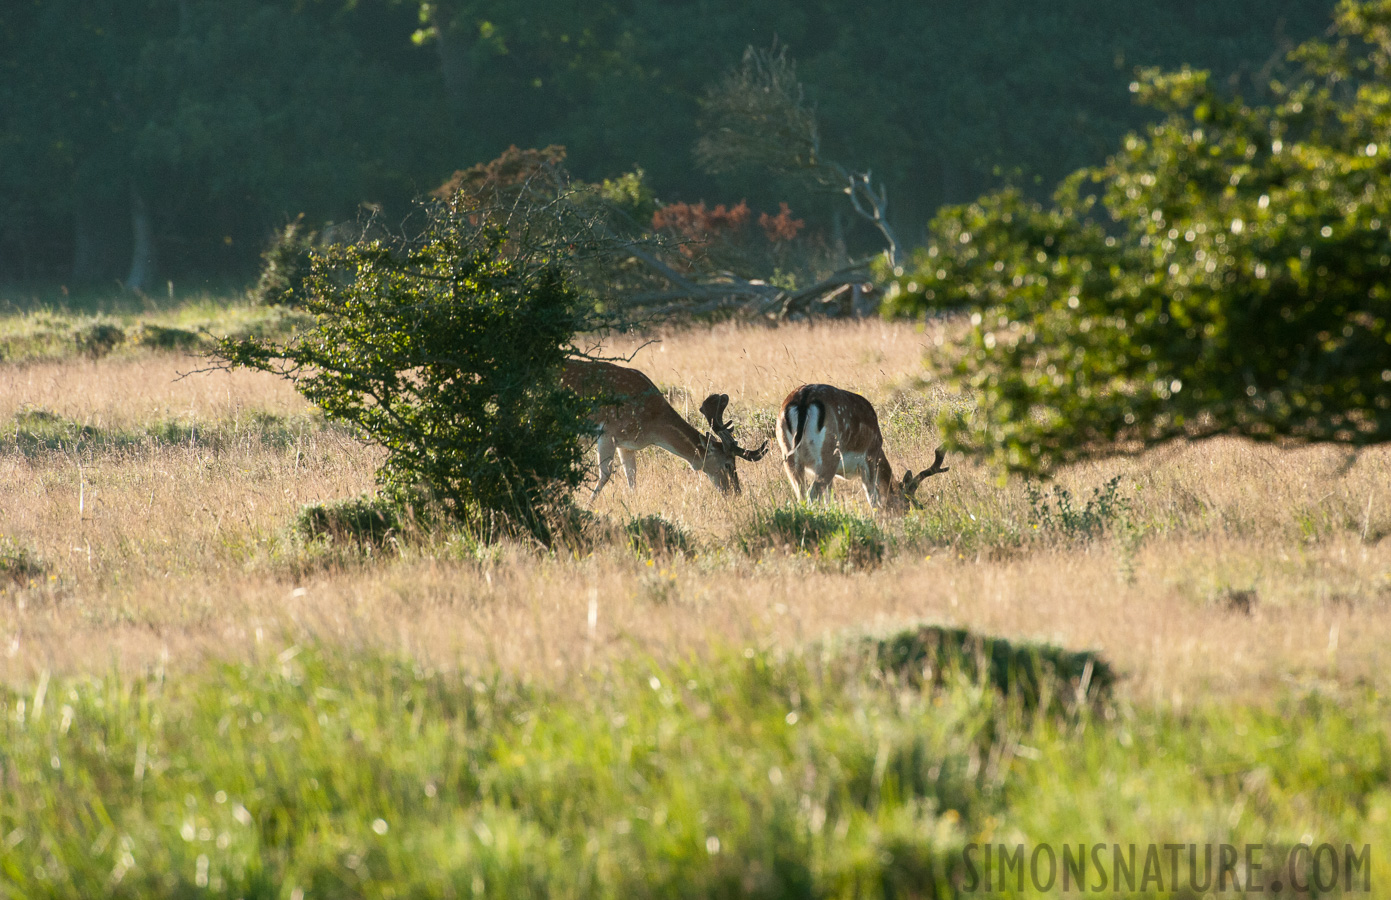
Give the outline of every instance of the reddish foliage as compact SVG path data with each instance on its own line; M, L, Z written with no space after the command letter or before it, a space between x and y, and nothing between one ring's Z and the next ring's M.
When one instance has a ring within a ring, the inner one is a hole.
M789 242L795 239L798 233L805 225L805 221L791 218L790 208L787 203L781 201L779 214L775 217L765 213L760 214L758 222L768 240L773 243Z
M475 165L465 170L456 171L451 178L433 192L436 197L446 198L460 191L475 198L483 198L525 185L538 175L549 174L554 179L557 172L562 168L566 155L565 147L553 144L541 150L517 148L514 144L498 158L490 162Z
M677 202L654 211L652 225L654 230L672 230L691 241L706 241L723 233L729 234L740 230L747 222L750 212L746 202L742 201L734 207L728 208L721 204L708 211L703 202L693 205Z

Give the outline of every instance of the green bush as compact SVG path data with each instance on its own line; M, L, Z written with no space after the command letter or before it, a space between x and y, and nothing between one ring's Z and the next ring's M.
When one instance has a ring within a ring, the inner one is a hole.
M658 514L630 517L623 523L622 528L629 549L640 556L653 557L693 553L694 542L687 531L679 525L668 520Z
M386 452L377 476L386 494L397 504L436 508L444 517L486 537L520 529L548 543L585 474L580 443L593 429L586 419L590 401L562 387L559 376L577 331L591 323L588 305L569 283L563 258L566 245L549 239L534 241L531 232L508 233L459 193L455 199L425 206L425 232L411 241L363 240L311 249L308 277L288 284L300 309L313 316L312 325L284 340L226 338L217 350L228 365L250 367L284 375L330 419L346 423Z
M1004 639L978 635L964 629L927 625L864 641L881 671L913 685L941 684L955 672L1021 701L1028 710L1045 705L1056 711L1074 709L1081 703L1108 702L1118 676L1107 661L1092 651L1071 651L1049 645L1012 642Z
M74 446L88 443L100 437L100 431L92 426L81 424L43 407L25 407L18 411L13 418L15 446L22 451L32 451L42 449L57 449L66 444Z
M104 357L126 340L126 333L122 327L114 323L102 321L94 321L78 327L73 334L74 342L79 352L94 358Z
M1129 135L1104 165L1079 171L1059 186L1050 204L1039 204L1015 188L994 192L967 206L944 208L931 227L929 246L893 273L888 306L903 314L953 307L971 313L971 333L932 351L934 371L947 371L977 402L976 416L940 418L948 448L974 451L1003 468L1034 474L1076 461L1181 440L1229 435L1270 442L1329 443L1362 446L1391 442L1391 296L1385 275L1391 260L1391 143L1387 142L1388 0L1346 0L1337 6L1333 28L1290 53L1288 70L1276 79L1262 77L1255 100L1232 95L1209 72L1141 70L1130 88L1160 119L1142 133Z
M296 534L307 540L326 537L336 542L353 541L365 544L382 545L391 536L400 532L402 527L402 517L398 508L385 499L371 496L365 496L324 504L305 505L297 514L293 527Z
M1121 476L1116 476L1092 491L1092 495L1080 509L1074 502L1070 491L1055 484L1047 495L1034 482L1027 483L1025 489L1030 508L1029 520L1041 534L1085 542L1102 535L1126 515L1131 502L1120 494Z
M770 512L758 511L752 521L743 528L737 538L745 552L756 556L769 547L804 552L848 568L868 568L879 564L884 558L888 544L886 536L875 521L853 515L837 508L797 504L776 508Z
M252 302L261 305L283 305L293 307L299 305L310 290L308 282L311 272L313 255L318 239L318 232L305 228L302 215L282 228L262 255L262 269L256 285L249 291Z

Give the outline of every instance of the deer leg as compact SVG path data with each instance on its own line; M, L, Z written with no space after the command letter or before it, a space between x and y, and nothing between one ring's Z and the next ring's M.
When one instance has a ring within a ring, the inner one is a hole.
M804 469L791 458L784 458L784 470L788 480L794 491L795 498L800 502L804 499L805 488L804 479Z
M616 448L616 443L614 439L606 435L601 435L596 442L596 450L598 462L599 479L591 494L590 503L592 504L611 477L613 456Z
M620 447L617 450L618 457L623 467L627 482L630 490L636 490L636 450L631 450Z

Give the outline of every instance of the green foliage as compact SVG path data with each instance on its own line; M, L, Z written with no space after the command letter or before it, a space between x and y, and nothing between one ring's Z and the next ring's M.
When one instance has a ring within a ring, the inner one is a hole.
M640 166L633 170L611 179L604 179L597 187L597 193L605 201L620 210L635 222L645 222L650 220L657 207L656 196L647 179L646 173Z
M1178 438L1235 434L1257 439L1371 445L1391 440L1391 301L1384 274L1391 261L1391 96L1383 86L1391 55L1380 36L1391 2L1349 2L1339 6L1337 43L1310 41L1290 57L1302 67L1296 78L1268 84L1269 102L1257 105L1219 93L1204 72L1143 73L1134 88L1142 102L1167 112L1167 120L1134 137L1101 168L1081 171L1063 184L1048 208L1008 190L944 212L933 224L933 241L890 291L893 309L914 315L933 308L968 307L975 327L970 340L937 356L980 401L975 418L943 421L950 447L980 451L1009 470L1040 471L1084 457L1138 449Z
M278 306L251 306L241 296L230 302L206 297L177 303L162 310L128 310L128 295L107 293L74 298L76 307L89 307L94 314L78 313L64 303L55 309L39 298L20 302L21 307L32 304L32 311L0 316L0 359L11 361L72 359L76 356L114 352L130 353L132 347L147 352L194 352L206 349L214 340L208 335L285 337L313 319L300 311ZM113 328L124 334L121 339Z
M677 554L688 555L694 552L694 541L686 529L658 514L629 517L623 522L622 530L630 550L641 556L652 558Z
M691 165L701 100L750 42L763 46L776 35L798 56L809 107L823 123L826 154L869 167L887 187L899 233L916 233L938 205L975 196L1003 169L1052 180L1097 159L1146 114L1130 105L1124 85L1134 65L1211 66L1219 78L1257 71L1282 42L1318 32L1332 0L1230 0L1174 6L1164 0L1074 0L1052 5L1010 0L941 11L901 0L844 0L583 5L556 2L281 2L277 0L14 0L0 13L0 278L78 278L104 284L127 275L132 187L139 190L152 215L161 268L248 274L267 233L300 211L313 224L350 217L360 200L382 204L395 221L411 192L457 166L489 158L508 145L566 144L579 176L595 182L640 162L660 196L690 201L713 196L711 182ZM783 199L826 231L841 196L790 195L761 171L722 182L719 193L766 209ZM854 248L870 243L863 225L845 235Z
M460 194L425 208L427 227L416 241L396 243L374 240L329 245L310 254L310 273L299 306L315 317L313 326L283 342L225 339L218 350L227 363L283 374L331 420L347 423L387 453L377 475L387 495L400 504L437 506L445 516L487 537L518 527L546 541L584 475L579 439L592 430L586 419L589 401L560 386L560 372L576 332L589 323L588 308L570 284L554 247L530 243L528 231L511 234L485 223L489 217Z
M1044 644L1015 643L1004 639L980 636L963 629L926 625L880 638L864 639L872 656L883 671L911 685L944 684L953 675L962 675L1021 701L1026 709L1047 708L1057 713L1075 709L1087 703L1108 703L1118 676L1101 655L1090 651L1075 652Z
M755 512L754 518L741 529L737 539L746 553L758 554L769 548L808 553L846 568L871 568L882 562L888 547L887 537L874 520L857 516L836 507L796 504L776 508L769 512L761 509Z
M254 303L265 305L296 305L311 289L307 282L311 266L311 253L317 241L317 233L306 228L301 215L285 226L275 237L262 255L261 273L250 294Z
M99 320L84 325L73 332L73 339L78 352L93 358L99 358L108 354L119 345L126 341L125 330L115 323Z
M0 585L11 584L22 585L40 577L47 571L47 567L41 557L30 548L20 543L10 536L0 533Z
M295 519L293 528L298 535L307 540L326 537L335 542L353 541L365 544L382 545L391 536L400 532L402 527L402 514L396 506L383 498L372 496L363 496L325 504L313 504L302 507Z
M1091 497L1079 508L1074 502L1070 491L1058 485L1052 485L1049 493L1043 492L1035 482L1028 482L1025 487L1029 508L1029 522L1042 533L1080 541L1090 540L1105 533L1128 512L1131 502L1120 494L1121 476L1115 476L1103 485L1093 489Z
M134 333L133 342L141 347L154 350L187 352L201 348L204 344L204 338L196 332L181 328L168 327L147 323L140 326Z

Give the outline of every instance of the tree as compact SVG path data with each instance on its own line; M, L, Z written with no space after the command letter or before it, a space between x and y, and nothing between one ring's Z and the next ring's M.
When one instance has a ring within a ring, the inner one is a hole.
M979 402L975 416L943 422L950 445L980 452L1005 468L1030 472L1093 456L1138 450L1180 438L1237 435L1260 441L1327 442L1358 446L1391 441L1391 193L1391 0L1343 1L1336 12L1336 39L1308 41L1291 55L1296 77L1268 83L1268 100L1256 105L1217 90L1203 71L1144 72L1131 89L1168 117L1141 136L1132 134L1104 166L1079 171L1062 185L1047 208L1010 189L944 212L932 225L932 241L890 288L892 308L904 314L964 306L974 326L965 346L939 349L939 360Z
M82 282L118 278L136 290L149 287L159 270L222 269L227 260L254 256L271 224L289 212L304 210L316 220L350 215L360 201L406 200L414 193L413 174L430 163L441 166L439 146L433 69L415 69L408 54L427 55L408 44L409 28L401 25L389 51L376 46L360 29L377 5L343 11L313 2L287 4L272 0L52 0L40 4L26 0L0 15L0 50L8 49L0 87L0 194L13 199L0 206L0 250L8 230L21 234L43 229L48 243L69 248L70 276ZM413 18L400 9L395 14L408 25Z
M591 401L560 386L561 366L575 352L574 334L594 323L587 302L565 277L564 244L496 225L497 218L461 193L427 206L425 232L411 241L374 239L329 245L310 252L310 276L283 282L301 307L314 315L313 327L282 344L256 339L222 341L218 351L227 365L250 367L286 376L331 419L351 424L365 439L386 451L378 476L387 495L401 502L428 505L486 538L517 528L548 542L570 503L570 494L585 475L579 440L593 430L586 420Z
M853 172L822 154L818 117L806 101L804 88L797 78L795 62L788 57L786 47L773 46L769 51L747 47L741 67L727 74L705 94L700 124L701 136L694 149L701 168L716 175L750 169L766 171L795 183L799 182L815 190L846 193L855 212L869 222L881 233L890 264L900 265L900 242L887 216L887 194L882 185L876 190L870 172Z

